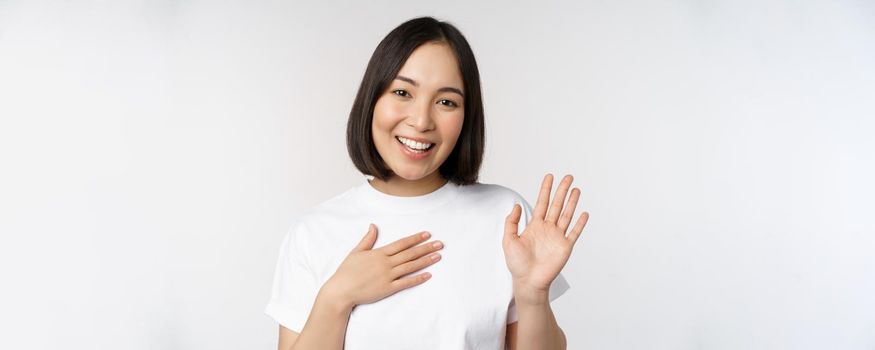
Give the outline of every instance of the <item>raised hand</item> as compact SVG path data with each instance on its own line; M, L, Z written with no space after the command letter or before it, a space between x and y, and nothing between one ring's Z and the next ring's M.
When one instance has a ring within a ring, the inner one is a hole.
M570 233L566 236L569 225L573 217L580 192L578 188L573 189L566 205L565 201L568 190L573 180L573 176L566 175L558 187L556 195L549 207L553 178L549 172L543 179L537 201L530 221L521 235L517 235L522 209L521 204L515 204L510 214L506 217L505 232L502 243L507 265L513 277L515 288L524 288L535 293L547 293L552 282L564 267L571 254L573 247L585 226L589 216L588 212L582 212Z

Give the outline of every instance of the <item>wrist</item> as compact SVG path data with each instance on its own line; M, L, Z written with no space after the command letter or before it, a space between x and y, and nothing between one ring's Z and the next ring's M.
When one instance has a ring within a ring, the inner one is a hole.
M535 306L549 304L549 289L536 288L522 282L514 281L513 288L514 297L516 305L531 305Z
M315 302L320 302L328 307L335 312L342 313L346 312L347 313L351 312L355 305L353 302L339 293L334 289L330 287L330 284L326 283L319 291Z

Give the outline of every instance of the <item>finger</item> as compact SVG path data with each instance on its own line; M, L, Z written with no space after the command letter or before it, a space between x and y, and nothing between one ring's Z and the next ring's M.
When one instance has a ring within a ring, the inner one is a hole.
M420 274L413 276L397 279L390 283L390 289L392 294L393 294L401 290L409 288L423 283L432 277L430 272L425 272Z
M539 193L533 213L533 219L537 219L544 220L547 210L547 206L549 202L552 185L553 174L547 173L542 181L541 187Z
M518 238L518 228L522 210L521 205L517 203L515 203L511 213L506 217L505 224L505 230L504 239L514 239Z
M443 242L439 241L434 241L427 244L423 244L406 249L394 255L390 256L390 261L393 265L399 265L418 258L432 252L443 248Z
M580 216L571 232L569 234L568 239L570 239L572 243L572 247L574 245L581 234L588 220L589 216L589 212L583 212Z
M568 203L558 221L558 225L564 234L567 230L569 225L575 214L576 206L580 196L580 190L577 188L573 188Z
M377 229L375 224L371 223L369 227L368 231L359 243L353 248L352 252L359 251L368 250L372 248L376 241L377 233Z
M396 254L401 251L417 244L427 239L431 236L429 232L423 231L420 232L403 238L402 238L384 246L379 249L387 255L392 255Z
M435 251L434 253L421 257L415 260L406 262L391 269L390 275L393 279L418 271L431 265L435 263L441 259L441 254Z
M573 176L569 174L564 177L558 186L556 195L554 197L551 205L545 219L547 222L556 223L562 211L568 190L573 180Z

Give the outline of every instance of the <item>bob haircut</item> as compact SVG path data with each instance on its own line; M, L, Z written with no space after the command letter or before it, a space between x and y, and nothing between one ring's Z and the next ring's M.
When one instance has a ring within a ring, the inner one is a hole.
M386 165L373 143L372 128L373 113L377 99L383 94L413 51L421 45L433 42L446 43L454 53L462 77L464 93L464 119L460 135L454 148L438 170L443 177L459 185L469 185L477 182L484 151L485 139L484 114L481 94L479 73L473 52L464 36L451 24L439 21L431 17L420 17L406 21L391 31L378 45L370 59L350 113L347 126L347 150L356 168L364 174L386 181L392 172Z

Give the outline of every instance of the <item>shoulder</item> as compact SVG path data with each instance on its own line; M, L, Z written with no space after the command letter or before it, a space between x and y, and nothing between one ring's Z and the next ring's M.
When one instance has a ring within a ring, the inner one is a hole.
M527 224L531 215L531 206L521 194L510 187L498 184L486 183L478 183L465 186L466 197L469 205L467 208L471 213L475 213L482 217L495 218L503 222L506 218L512 212L514 205L519 204L522 210L520 222L520 227L524 228Z
M340 193L334 195L310 207L299 210L291 215L291 223L288 230L288 235L293 237L295 241L298 237L305 236L310 232L312 227L324 227L325 224L329 224L336 221L340 217L345 217L355 212L355 193L356 187L352 187Z
M503 185L491 183L479 183L463 186L461 186L462 192L466 194L468 197L475 198L480 201L496 202L501 203L518 203L524 206L528 205L525 199L520 193L513 189Z

